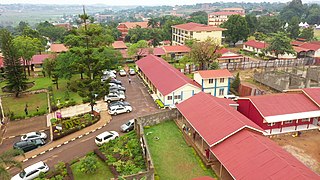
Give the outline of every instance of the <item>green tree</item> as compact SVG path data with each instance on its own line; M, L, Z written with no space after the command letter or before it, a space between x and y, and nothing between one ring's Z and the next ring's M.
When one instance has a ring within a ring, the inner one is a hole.
M6 151L0 155L0 179L4 180L8 180L10 179L10 175L6 168L7 167L11 166L16 167L20 169L22 169L22 166L20 162L15 160L15 158L14 157L18 155L23 155L23 152L18 150L13 149L11 150Z
M245 16L246 21L248 25L249 31L249 35L253 35L255 33L258 26L258 21L256 16L252 14L249 14Z
M128 55L131 56L136 56L137 58L138 61L141 57L143 53L141 50L143 48L147 48L148 46L148 45L147 41L143 40L142 40L138 41L138 42L131 45L128 49Z
M240 81L239 72L238 72L234 80L231 85L231 88L235 90L237 93L241 82Z
M273 36L270 38L269 45L266 49L267 52L274 52L274 53L277 58L281 55L288 53L289 54L295 54L295 52L291 44L291 39L288 37L287 37L286 33L282 32L278 32L271 35Z
M303 13L304 15L305 7L303 5L301 0L293 0L287 5L289 6L284 7L280 14L281 19L285 21L289 21L290 22L292 18L296 16L297 17L302 17Z
M306 13L306 19L309 24L318 24L319 26L320 22L320 15L319 17L320 11L320 5L318 4L313 4L311 5L310 5Z
M14 45L17 50L18 56L22 58L24 63L24 66L27 66L28 72L29 77L30 75L30 63L33 56L39 52L44 49L44 48L40 40L36 38L32 38L27 36L17 36L13 41Z
M27 80L23 72L23 67L21 66L21 62L19 57L18 55L18 51L14 45L13 40L11 33L6 30L2 30L0 34L1 43L2 51L4 57L5 75L6 73L7 82L7 86L9 90L14 92L15 93L15 97L18 97L21 92L26 89L26 82Z
M203 24L208 24L208 14L204 11L196 11L198 12L194 12L190 14L190 19L189 17L188 22L193 22Z
M211 63L209 69L211 70L215 70L220 69L219 64L217 61L215 61Z
M218 54L217 51L219 48L220 44L213 39L209 38L208 39L202 42L197 42L193 43L190 54L190 56L194 63L199 64L200 66L200 70L206 70L208 67L209 63L215 61L219 56L220 58L221 54Z
M47 21L46 21L38 24L36 28L42 36L48 37L52 42L54 42L58 40L62 41L67 30L62 27L56 27L52 24Z
M294 39L298 37L300 33L299 22L299 18L295 16L294 16L288 24L288 26L286 30L289 35L290 38Z
M56 60L51 58L48 58L44 60L43 65L43 70L47 73L50 78L51 78L51 76L54 70L56 64ZM70 71L65 71L68 72Z
M226 41L229 42L233 43L234 47L236 45L234 44L240 40L246 40L249 34L249 30L248 25L245 18L239 15L231 15L226 22L225 22L220 26L227 29L224 33L226 37Z
M259 18L258 21L259 26L257 27L257 31L268 35L272 33L276 33L277 31L281 31L282 29L283 24L282 23L277 16L263 16Z
M97 159L92 156L88 156L86 157L80 161L79 170L84 173L88 174L92 174L96 172L98 168L97 163Z
M307 28L304 28L301 32L299 36L301 38L303 38L307 40L308 41L310 41L314 39L314 29L311 27Z
M255 38L255 40L262 41L266 41L268 38L269 37L265 34L261 32L256 32L253 34Z
M158 19L157 18L151 17L148 21L148 25L147 23L148 27L154 28L158 27Z

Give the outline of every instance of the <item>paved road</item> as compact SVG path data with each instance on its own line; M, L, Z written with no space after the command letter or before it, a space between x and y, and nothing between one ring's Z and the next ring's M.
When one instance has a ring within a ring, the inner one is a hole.
M59 161L68 162L78 157L81 157L92 151L97 147L94 142L94 138L99 134L107 130L114 130L119 131L119 127L124 123L130 119L145 115L154 113L160 111L153 101L146 88L138 77L139 76L131 76L132 83L130 85L127 77L118 77L126 88L127 101L132 105L133 109L132 113L127 113L114 116L109 124L103 128L95 132L74 141L48 152L33 159L31 159L23 163L23 167L28 166L42 160L48 164L50 168L53 168ZM18 173L20 169L12 168L9 172L13 175ZM122 135L122 133L119 134Z

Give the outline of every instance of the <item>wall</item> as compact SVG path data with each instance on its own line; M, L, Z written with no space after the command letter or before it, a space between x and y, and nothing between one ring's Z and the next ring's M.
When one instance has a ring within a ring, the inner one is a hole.
M222 31L212 31L210 32L202 31L200 32L193 32L193 38L196 39L201 40L199 41L204 41L209 37L213 38L214 39L221 45L222 33Z
M201 91L201 89L192 85L188 84L185 85L181 87L169 94L164 97L165 99L165 106L174 105L174 104L182 102L187 99L191 97L195 94ZM180 95L180 99L174 99L175 94L176 95ZM171 96L172 98L172 100L168 100L168 96Z
M165 121L170 120L177 118L178 113L177 109L172 109L170 110L165 110L158 113L148 115L141 117L136 118L137 121L142 127L147 126L152 126L156 124L158 124Z

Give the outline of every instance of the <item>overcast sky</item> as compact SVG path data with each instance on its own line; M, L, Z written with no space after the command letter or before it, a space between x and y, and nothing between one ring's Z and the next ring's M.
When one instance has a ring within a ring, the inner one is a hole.
M102 3L100 4L113 5L178 5L202 3L207 3L220 2L222 1L204 0L0 0L0 4L9 4L18 3L39 4L77 4L82 5L95 4ZM287 2L291 0L237 0L223 0L223 2L241 2L239 1L248 2L264 2L262 1L271 2ZM312 1L310 0L304 0L303 2Z

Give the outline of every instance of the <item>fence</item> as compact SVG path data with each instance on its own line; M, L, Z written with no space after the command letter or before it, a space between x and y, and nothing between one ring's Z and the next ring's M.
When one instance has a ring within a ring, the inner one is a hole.
M227 69L232 71L235 70L240 69L244 70L244 69L263 68L268 68L287 67L303 66L310 65L314 65L317 63L315 59L313 58L300 58L300 59L280 60L276 59L278 60L260 61L254 61L242 62L238 62L222 63L219 65L221 69Z

